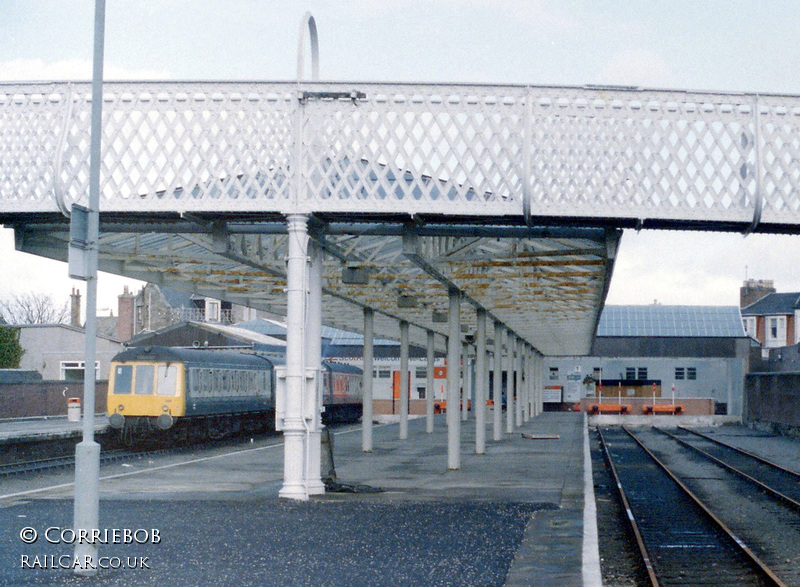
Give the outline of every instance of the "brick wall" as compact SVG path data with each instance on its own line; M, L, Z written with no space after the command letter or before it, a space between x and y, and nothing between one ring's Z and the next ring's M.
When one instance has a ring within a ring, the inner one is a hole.
M67 398L74 397L83 398L83 382L44 381L39 383L11 384L0 385L0 418L14 418L59 415L67 415ZM95 413L105 413L107 404L106 400L108 381L97 381L95 392Z

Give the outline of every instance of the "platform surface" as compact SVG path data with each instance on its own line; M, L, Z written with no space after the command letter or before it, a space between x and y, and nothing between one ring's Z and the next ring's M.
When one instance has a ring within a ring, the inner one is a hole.
M0 444L18 440L31 441L78 437L82 434L82 421L69 421L66 416L49 416L47 417L0 419ZM104 433L108 428L108 418L104 415L97 415L95 419L95 433Z
M50 543L41 536L47 528L71 526L74 489L69 483L39 493L27 493L21 484L0 484L3 539L0 585L63 584L120 585L170 584L265 585L583 585L585 418L578 413L548 413L537 417L495 443L489 418L486 455L474 455L475 420L462 421L461 470L447 471L447 433L444 416L437 416L435 433L426 434L424 418L409 421L409 440L400 441L396 424L375 426L373 453L362 453L360 428L334 432L334 457L338 481L384 489L379 493L328 493L301 503L277 498L281 486L283 450L279 438L191 456L169 456L149 462L122 463L101 468L101 528L150 531L150 539L143 544L109 544L99 547L108 564L142 566L144 556L146 568L103 570L88 582L73 578L69 570L40 567L70 561L71 545ZM23 543L20 532L28 526L37 530L41 537L32 544ZM159 542L152 543L152 529L158 530Z

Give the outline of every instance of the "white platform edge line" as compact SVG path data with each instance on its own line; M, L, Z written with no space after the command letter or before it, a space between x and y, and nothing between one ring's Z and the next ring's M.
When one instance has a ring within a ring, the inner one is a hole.
M585 412L583 418L584 454L584 508L583 531L582 576L584 586L602 587L602 578L600 568L599 546L595 497L593 487L592 467L588 431L588 419Z

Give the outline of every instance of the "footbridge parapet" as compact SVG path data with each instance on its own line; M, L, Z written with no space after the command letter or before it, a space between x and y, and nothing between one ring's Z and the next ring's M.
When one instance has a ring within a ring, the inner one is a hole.
M508 220L515 217L536 223L560 221L618 226L702 228L716 230L795 232L800 224L800 96L644 90L638 88L331 82L106 82L105 89L101 210L147 212L247 212L415 215ZM5 213L68 211L71 203L84 203L88 191L90 83L0 84L0 209Z

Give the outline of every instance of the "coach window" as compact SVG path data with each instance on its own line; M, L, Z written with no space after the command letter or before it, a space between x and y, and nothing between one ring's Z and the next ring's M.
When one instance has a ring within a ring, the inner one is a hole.
M140 365L136 367L135 390L135 394L142 395L149 395L153 393L154 366L150 365Z
M177 368L174 366L166 366L162 365L158 367L157 388L157 395L176 395L177 379Z
M114 394L130 394L131 391L133 367L129 365L117 365L114 374Z
M684 380L685 378L685 369L682 367L676 367L675 370L675 377L673 377L677 380Z
M379 378L383 379L385 378L386 379L391 378L391 371L389 370L382 369L380 370L379 371Z
M688 367L690 368L687 368L687 379L690 380L696 380L697 378L697 373L696 368L692 367Z

